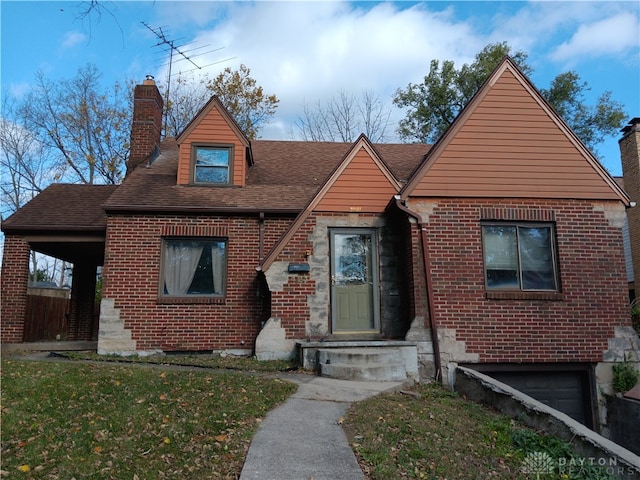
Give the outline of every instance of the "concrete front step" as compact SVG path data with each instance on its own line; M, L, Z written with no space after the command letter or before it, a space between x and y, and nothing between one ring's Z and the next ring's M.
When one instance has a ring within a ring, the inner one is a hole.
M344 348L318 349L318 363L321 364L331 363L357 365L366 365L377 362L382 363L402 363L402 358L397 348L391 347L358 347L354 348Z
M324 377L346 380L367 381L398 381L407 380L408 376L401 352L398 348L389 347L385 348L343 348L317 349L317 364L319 374Z

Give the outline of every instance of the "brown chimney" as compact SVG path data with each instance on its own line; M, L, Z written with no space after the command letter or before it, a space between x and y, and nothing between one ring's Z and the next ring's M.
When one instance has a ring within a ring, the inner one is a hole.
M159 152L162 126L163 100L152 76L148 75L141 85L136 86L134 92L133 117L132 123L130 145L130 153L126 175L130 174L139 164L149 161L151 157Z
M622 129L623 136L619 141L619 147L621 152L622 166L625 190L629 196L633 206L627 210L627 214L631 249L634 275L638 280L638 286L635 286L635 278L634 281L634 288L638 297L638 288L640 288L640 118L636 117L630 120L629 124Z

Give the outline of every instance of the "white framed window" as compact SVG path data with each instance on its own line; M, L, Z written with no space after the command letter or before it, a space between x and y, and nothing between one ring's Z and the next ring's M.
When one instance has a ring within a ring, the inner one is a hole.
M552 224L506 223L484 223L482 227L482 233L485 279L486 290L523 291L558 291L558 272L555 248L554 228Z
M215 238L211 239L165 238L162 243L162 261L160 285L160 297L183 297L187 298L200 297L224 297L226 290L227 251L227 239Z
M229 184L232 178L233 154L233 148L229 146L205 145L192 145L193 183L200 184Z

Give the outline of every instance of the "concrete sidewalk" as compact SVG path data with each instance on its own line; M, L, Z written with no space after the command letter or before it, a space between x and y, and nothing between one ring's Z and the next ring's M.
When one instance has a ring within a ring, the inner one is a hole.
M301 375L286 378L299 384L299 390L283 404L267 414L251 444L239 480L356 480L365 478L352 451L339 421L345 414L351 403L365 399L385 391L401 389L403 382L362 382L339 380L313 376Z

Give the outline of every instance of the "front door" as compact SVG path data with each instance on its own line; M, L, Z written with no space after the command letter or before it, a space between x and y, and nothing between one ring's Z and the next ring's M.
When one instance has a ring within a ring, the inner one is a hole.
M337 229L331 231L331 285L332 333L374 333L379 331L378 312L378 293L377 254L375 238L375 231L370 229Z

